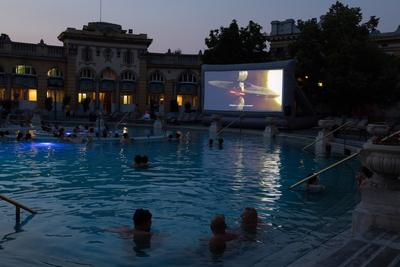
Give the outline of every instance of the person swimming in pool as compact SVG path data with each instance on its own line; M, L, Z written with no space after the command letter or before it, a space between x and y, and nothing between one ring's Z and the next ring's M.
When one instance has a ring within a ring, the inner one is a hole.
M223 215L219 215L214 217L212 221L211 220L210 228L213 234L212 238L209 241L209 250L214 254L221 254L225 251L227 242L237 239L238 237L235 233L226 232L227 226L225 222L225 218Z
M141 256L145 254L143 250L151 247L151 240L153 233L151 232L152 220L152 215L150 211L146 209L141 209L136 209L132 217L133 221L133 228L125 227L109 230L113 232L119 233L126 237L133 237L133 241L135 245L133 249L137 254Z
M148 156L144 155L143 156L139 155L136 155L134 159L134 164L133 164L135 168L148 168L149 166L148 160L149 162Z
M241 217L241 229L245 231L255 231L257 228L259 221L257 210L255 208L247 207L246 207L242 213L240 217Z

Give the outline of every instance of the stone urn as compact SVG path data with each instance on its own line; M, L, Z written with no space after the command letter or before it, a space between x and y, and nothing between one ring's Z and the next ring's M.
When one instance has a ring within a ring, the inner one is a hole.
M336 124L334 120L326 119L322 119L318 121L318 123L319 127L326 128L330 128L334 126Z
M399 178L400 174L400 146L392 145L385 145L366 143L360 152L360 159L363 165L373 172L373 176L362 183L361 190L361 201L353 212L353 233L361 233L371 228L380 228L400 233L400 182Z

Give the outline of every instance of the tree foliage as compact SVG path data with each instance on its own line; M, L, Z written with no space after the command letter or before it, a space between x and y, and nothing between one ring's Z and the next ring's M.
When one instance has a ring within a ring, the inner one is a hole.
M374 31L378 25L379 19L374 16L367 22L362 24L362 14L360 8L352 8L337 1L321 19L319 23L315 20L299 21L298 26L301 33L291 49L298 62L298 73L299 79L303 84L303 88L315 103L323 103L336 113L340 114L349 113L356 108L370 104L386 105L400 100L399 89L399 77L400 65L399 60L383 53L370 39L370 33Z
M249 22L248 26L239 28L236 20L233 20L228 27L220 27L220 29L211 30L208 38L205 39L205 43L209 49L204 50L203 58L203 62L209 64L225 64L244 63L265 62L268 58L268 52L266 51L267 45L266 46L267 34L262 31L262 27L258 24L252 21Z

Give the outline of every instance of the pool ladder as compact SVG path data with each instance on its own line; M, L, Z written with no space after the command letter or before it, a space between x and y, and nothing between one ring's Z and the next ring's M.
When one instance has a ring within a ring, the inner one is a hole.
M16 201L4 196L0 194L0 199L5 201L15 206L16 210L16 215L15 219L16 221L16 225L19 225L20 223L20 215L21 209L23 209L31 213L32 214L36 214L37 212L26 206Z
M216 137L217 137L225 130L235 123L239 121L241 122L241 120L245 115L246 114L241 114L239 117L232 121L227 125L218 131L217 130ZM241 128L240 126L240 130L241 132Z

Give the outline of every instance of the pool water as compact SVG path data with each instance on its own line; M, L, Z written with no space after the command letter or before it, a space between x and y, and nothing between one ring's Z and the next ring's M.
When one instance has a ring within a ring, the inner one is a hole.
M0 201L0 248L1 266L266 266L283 266L292 262L307 252L349 227L351 220L351 212L359 198L353 178L358 167L357 162L350 162L322 175L320 180L327 188L325 192L314 194L307 193L300 189L288 190L289 186L305 176L334 162L340 158L315 158L313 154L301 150L302 144L290 141L263 142L261 136L229 134L224 135L225 140L223 149L207 146L208 135L204 132L183 132L187 139L179 142L159 142L124 145L109 143L82 145L59 143L26 143L4 142L0 144L0 192L38 211L36 216L31 217L26 212L22 213L23 225L14 230L15 207ZM242 210L247 206L256 208L263 223L255 236L250 239L229 242L224 255L216 257L208 252L209 224L212 217L217 214L224 214L229 227L233 232L239 228L239 217ZM127 238L109 230L126 225L132 226L132 214L136 208L149 208L153 215L151 248L139 249L131 238ZM132 160L136 154L146 154L150 157L151 169L137 170L131 167Z

